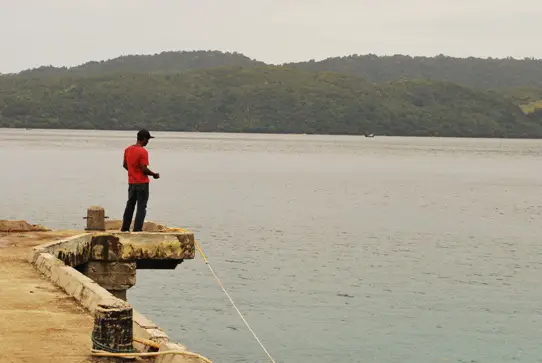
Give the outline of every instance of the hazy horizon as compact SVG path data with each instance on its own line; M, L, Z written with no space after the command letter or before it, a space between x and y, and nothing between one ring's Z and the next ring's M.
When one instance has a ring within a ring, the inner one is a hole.
M388 0L375 1L365 0L310 1L262 0L257 2L246 0L232 0L227 2L216 0L186 0L150 2L146 0L83 0L75 2L70 0L19 0L15 2L0 0L3 10L0 14L0 29L5 35L2 45L3 55L0 59L0 73L15 73L40 66L73 67L89 61L100 61L133 54L155 54L163 51L194 50L215 50L241 53L251 58L271 64L278 64L358 54L429 56L443 54L451 57L502 58L542 58L542 49L534 46L542 26L539 20L542 10L537 1L523 0L512 2L501 0L478 0L475 4L464 0L412 0L407 3Z

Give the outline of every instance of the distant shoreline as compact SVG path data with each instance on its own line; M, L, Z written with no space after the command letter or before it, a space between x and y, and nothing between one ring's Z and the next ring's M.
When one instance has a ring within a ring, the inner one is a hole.
M391 134L387 135L381 135L375 134L374 137L367 137L363 134L320 133L295 133L259 132L245 132L223 131L211 131L157 130L153 130L152 127L148 127L152 131L159 132L178 133L209 134L250 135L298 136L341 136L365 138L369 139L385 137L414 138L431 138L454 139L481 139L524 140L538 140L542 139L542 137L508 137L486 136L450 136L428 135L395 135ZM98 131L121 132L137 132L137 129L106 129L64 128L36 128L14 127L0 127L0 130L16 130L39 131Z
M353 135L360 136L368 134L407 137L534 139L542 138L542 76L532 72L533 61L458 61L445 57L435 57L424 61L407 57L387 57L357 56L333 59L320 63L309 62L286 66L268 66L241 55L216 52L174 53L143 57L125 57L101 63L91 62L71 70L43 67L12 77L0 77L0 126L16 128L129 130L140 126L159 131L261 134ZM430 64L433 74L424 73Z

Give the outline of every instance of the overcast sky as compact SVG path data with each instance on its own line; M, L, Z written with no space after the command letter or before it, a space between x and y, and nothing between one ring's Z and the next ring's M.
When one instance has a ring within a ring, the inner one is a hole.
M126 54L147 54L170 50L211 49L240 52L250 57L273 63L325 58L356 53L428 55L444 54L453 56L504 57L508 56L542 58L540 39L542 32L542 0L276 0L0 0L0 73L6 73L43 65L75 65L91 60L103 60Z

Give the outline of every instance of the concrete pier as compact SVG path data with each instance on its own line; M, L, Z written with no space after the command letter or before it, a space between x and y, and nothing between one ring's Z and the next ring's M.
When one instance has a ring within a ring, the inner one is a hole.
M118 307L126 303L126 291L136 283L137 269L174 269L184 261L194 259L194 235L185 229L174 229L152 223L146 223L143 232L127 233L109 229L118 225L120 221L108 221L104 224L94 218L92 224L99 228L80 231L52 231L20 221L0 221L0 289L2 296L0 305L0 362L60 362L108 362L111 358L91 357L91 332L96 331L94 318L97 307L118 299ZM176 351L182 354L170 354L149 358L152 363L209 362L191 353L184 346L170 341L166 333L139 312L133 310L133 337L152 341L160 351ZM148 344L134 343L133 347L140 352L147 352L153 349ZM101 327L100 334L107 336Z

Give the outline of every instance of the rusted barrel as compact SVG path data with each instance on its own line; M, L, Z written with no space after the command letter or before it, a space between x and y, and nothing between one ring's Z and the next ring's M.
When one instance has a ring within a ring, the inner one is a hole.
M103 301L99 303L95 311L95 315L94 326L92 334L93 349L114 353L130 353L135 352L133 345L133 311L131 305L121 300L112 298Z

